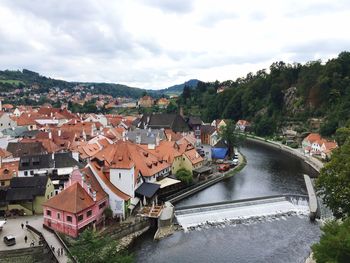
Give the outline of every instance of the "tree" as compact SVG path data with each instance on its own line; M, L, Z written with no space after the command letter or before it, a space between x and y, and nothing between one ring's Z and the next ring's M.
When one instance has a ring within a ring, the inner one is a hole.
M256 120L254 124L254 132L259 136L265 136L272 135L274 132L276 128L276 125L273 119L269 117L265 116L263 116L263 117Z
M320 174L316 182L316 186L324 201L327 206L331 209L333 213L336 218L345 218L350 216L350 148L350 140L347 140L341 147L333 151L332 157L330 162L329 162L321 169Z
M192 183L193 181L193 177L191 171L189 171L185 169L179 169L176 174L176 178L186 184L187 184L187 185Z
M166 110L167 113L176 113L178 110L178 106L177 108L176 102L175 104L172 100L167 107Z
M349 262L350 258L350 217L343 222L335 221L331 221L327 222L322 228L323 233L321 237L320 242L312 246L313 256L317 263L345 263Z
M340 128L339 127L336 131L335 135L335 139L339 146L343 145L348 138L350 138L350 128L344 127Z
M221 127L220 131L219 131L221 139L224 140L228 147L229 152L228 153L229 157L231 157L234 153L234 147L238 147L241 142L243 139L243 137L238 135L235 130L235 125L232 120L227 120L225 121L226 125Z
M78 262L85 263L129 263L133 262L133 256L128 254L124 251L125 252L117 252L117 242L106 236L100 236L96 233L91 230L87 229L81 234L76 242L72 245L71 250L72 255L76 258Z

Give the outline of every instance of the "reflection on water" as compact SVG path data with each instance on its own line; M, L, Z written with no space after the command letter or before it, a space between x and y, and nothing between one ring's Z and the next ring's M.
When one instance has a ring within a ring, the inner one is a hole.
M246 143L240 150L246 157L248 162L245 168L240 172L234 176L218 183L198 193L183 200L175 205L179 206L191 205L239 199L280 194L307 194L303 176L303 173L309 173L314 172L298 159L280 151L260 144L246 142Z
M200 231L178 232L169 237L157 242L153 241L153 234L149 233L136 242L134 249L138 262L238 262L304 262L310 251L310 245L319 239L320 232L319 225L310 223L307 216L291 216L282 219L258 222L253 224L243 224L214 227ZM247 166L235 176L212 186L176 204L180 206L208 203L279 194L307 194L302 173L309 173L313 171L296 158L274 149L258 144L247 143L241 150L248 160Z

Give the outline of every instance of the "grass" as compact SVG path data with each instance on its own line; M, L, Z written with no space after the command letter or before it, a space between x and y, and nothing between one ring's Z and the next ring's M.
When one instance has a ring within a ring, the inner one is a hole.
M247 162L246 158L241 152L242 158L243 156L243 160L238 166L238 167L229 172L225 174L225 177L230 177L238 173L239 172L246 166Z
M4 80L0 79L0 83L9 84L15 85L18 86L20 84L26 84L22 81L18 80Z

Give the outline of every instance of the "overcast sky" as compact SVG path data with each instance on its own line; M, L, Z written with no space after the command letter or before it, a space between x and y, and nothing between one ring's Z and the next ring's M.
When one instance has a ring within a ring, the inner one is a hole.
M46 76L77 81L113 82L144 88L158 89L181 83L192 78L208 81L234 79L270 66L273 61L302 62L318 59L326 61L344 50L350 51L350 1L294 0L272 1L248 0L242 1L224 0L46 0L0 0L0 69L18 69L27 68Z

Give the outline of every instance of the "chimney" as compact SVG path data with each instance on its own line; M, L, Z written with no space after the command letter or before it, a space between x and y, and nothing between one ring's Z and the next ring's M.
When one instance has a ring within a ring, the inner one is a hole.
M82 173L81 176L81 180L82 178L81 182L81 186L84 188L85 175Z
M48 135L50 140L52 140L52 135L51 130Z
M0 157L0 168L2 168L2 157Z
M59 128L58 133L59 138L61 135L61 130Z
M93 201L96 202L96 191L93 191L92 194Z

